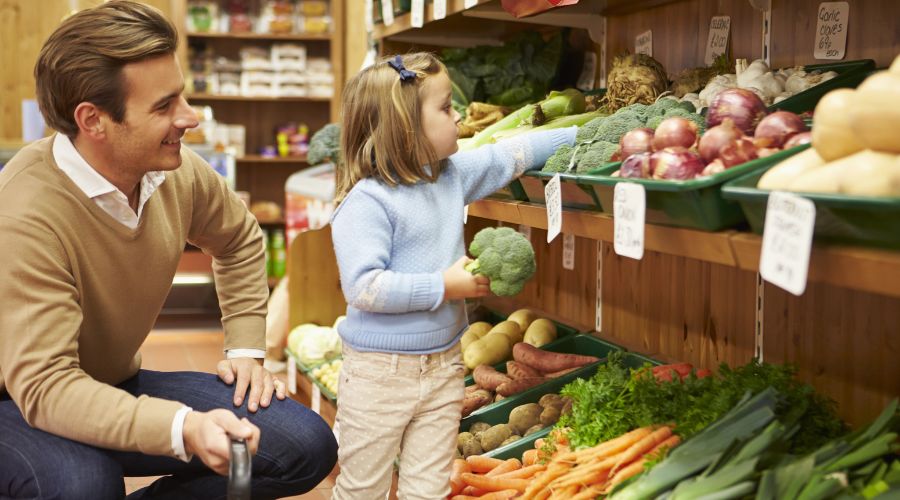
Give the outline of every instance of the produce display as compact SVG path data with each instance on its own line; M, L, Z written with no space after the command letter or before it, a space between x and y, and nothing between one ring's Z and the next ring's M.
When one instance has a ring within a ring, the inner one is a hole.
M460 123L458 130L458 137L463 138L470 137L499 121L511 111L507 107L478 102L470 102L466 108L464 117Z
M319 366L311 370L310 375L317 380L334 395L338 396L338 383L340 371L342 364L342 359L336 359Z
M605 97L606 106L609 111L615 111L623 107L638 103L649 105L656 101L659 96L668 89L668 79L665 70L661 64L650 56L643 54L625 54L615 58L607 78L607 91Z
M458 451L460 456L467 457L484 453L515 442L524 437L539 431L544 428L555 424L571 401L556 394L544 394L537 403L528 403L517 406L509 414L508 422L491 426L485 422L475 422L470 425L467 431L458 434Z
M772 71L763 59L753 60L748 66L746 59L737 59L735 66L735 74L726 74L713 77L699 93L698 98L700 107L710 106L718 94L727 89L740 88L754 92L763 101L766 106L777 103L807 89L836 77L837 73L833 71L806 71L801 67L788 68Z
M834 193L858 196L885 197L899 197L900 193L900 145L897 134L900 120L900 56L889 70L876 73L868 77L857 90L839 89L831 91L822 98L816 107L812 130L812 147L778 164L763 175L757 185L760 189L823 193Z
M293 357L307 368L340 357L342 345L340 337L337 332L337 326L345 318L341 315L332 326L320 326L312 323L302 324L292 329L287 338L287 347Z
M491 292L499 296L513 296L521 292L526 281L532 277L536 269L534 250L529 239L514 229L506 227L495 228L489 227L481 230L475 235L469 246L469 253L476 258L466 266L466 270L472 273L487 276L490 280L490 286Z

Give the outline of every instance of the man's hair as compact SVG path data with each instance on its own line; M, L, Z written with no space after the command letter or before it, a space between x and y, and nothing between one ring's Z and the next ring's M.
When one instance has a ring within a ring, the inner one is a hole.
M174 53L178 42L177 30L161 12L153 7L129 0L114 0L89 9L82 10L63 21L44 43L34 68L37 98L41 112L50 127L72 138L80 131L74 117L75 108L82 102L90 102L110 115L115 122L120 123L124 120L127 91L121 69L127 64Z
M343 91L342 119L340 147L341 164L336 167L336 201L340 202L357 182L364 178L375 177L389 185L410 184L423 180L433 182L439 177L442 166L432 145L425 135L421 118L421 102L423 85L428 78L447 71L444 66L433 54L420 52L403 55L401 59L406 69L416 74L416 78L402 81L397 70L387 63L396 56L385 57L363 70L348 82Z

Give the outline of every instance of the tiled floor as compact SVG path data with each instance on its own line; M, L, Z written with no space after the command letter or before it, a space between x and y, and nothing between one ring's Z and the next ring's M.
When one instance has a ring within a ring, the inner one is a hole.
M189 370L215 373L215 366L222 358L222 331L208 324L199 324L188 329L178 328L165 328L153 330L141 349L144 368L165 371ZM336 470L315 489L301 496L287 497L292 499L315 500L326 500L330 498L337 471ZM146 478L126 478L126 492L131 492L151 483L156 477ZM285 377L283 372L279 377Z

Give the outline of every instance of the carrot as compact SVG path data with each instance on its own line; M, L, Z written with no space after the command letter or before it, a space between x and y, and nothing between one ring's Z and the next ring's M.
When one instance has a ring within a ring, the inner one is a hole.
M513 498L519 493L517 490L510 489L494 492L490 492L479 496L463 495L456 495L451 498L451 500L505 500Z
M551 500L567 500L572 498L577 492L580 486L574 485L572 486L553 490L552 494L550 497Z
M543 464L536 464L519 468L519 469L497 475L498 478L521 479L529 478L536 474L545 470L547 466Z
M477 385L486 390L495 391L497 387L512 380L509 376L498 371L489 365L478 365L473 372L473 377Z
M535 476L532 480L522 496L522 500L535 500L541 498L545 498L549 496L549 491L547 487L552 481L568 472L571 468L571 464L559 462L551 462L545 471Z
M542 372L554 372L599 361L598 357L573 354L556 353L540 349L523 342L514 345L513 350L513 356L514 360L525 364Z
M514 489L520 492L524 492L530 481L523 479L503 479L495 477L491 477L470 473L463 473L461 477L465 483L476 488L488 491L498 491L508 489Z
M596 486L592 486L584 489L575 495L569 498L569 500L592 500L604 492Z
M524 466L529 466L534 464L538 461L539 451L536 447L535 449L526 450L523 454L522 462Z
M483 490L479 489L472 486L467 486L462 490L461 495L468 496L479 497L487 492Z
M488 477L496 476L522 468L522 463L518 459L514 458L510 458L491 470L485 474Z
M466 458L467 463L471 466L472 472L483 473L488 472L503 463L505 461L481 455L472 455Z
M451 487L451 495L455 495L461 492L465 486L465 484L461 478L461 474L465 472L471 472L471 467L465 459L454 459L450 481Z
M653 428L648 426L636 429L620 436L599 444L592 448L583 449L576 452L576 461L579 463L585 463L595 459L605 457L619 453L648 435L652 434Z
M600 483L606 480L610 473L610 469L614 466L618 459L615 456L589 464L581 465L576 467L566 474L556 479L551 485L553 487L567 487L573 485L588 485Z
M647 461L653 459L659 452L668 450L677 445L680 441L680 436L673 435L658 444L639 459L620 469L609 481L604 489L603 494L607 493L616 485L642 472Z
M515 361L507 361L506 366L508 374L514 379L540 377L543 375L538 371L523 363Z
M652 449L658 444L666 440L672 435L670 427L663 426L646 436L623 452L620 456L619 460L612 469L610 473L612 476L621 468L643 455Z
M535 441L534 446L535 444L535 449L539 449L543 447L545 443L545 439L543 438L539 438Z
M516 379L503 383L496 388L496 393L506 397L514 395L537 386L547 380L543 377L530 377L528 378L524 378Z

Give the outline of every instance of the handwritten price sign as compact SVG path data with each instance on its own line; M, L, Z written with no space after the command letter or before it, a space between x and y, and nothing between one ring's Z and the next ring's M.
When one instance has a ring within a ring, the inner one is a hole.
M759 269L762 278L791 293L798 296L805 292L815 220L815 206L812 201L793 194L781 192L772 192L768 199Z
M614 196L614 249L616 254L638 260L642 259L644 248L646 197L643 185L625 182L620 182L615 185Z
M712 65L716 57L722 54L726 53L730 29L730 16L715 16L711 19L708 39L705 56L705 64L708 66Z
M849 16L849 2L843 2L824 2L820 4L817 14L817 24L814 57L818 59L824 59L839 60L845 57Z

